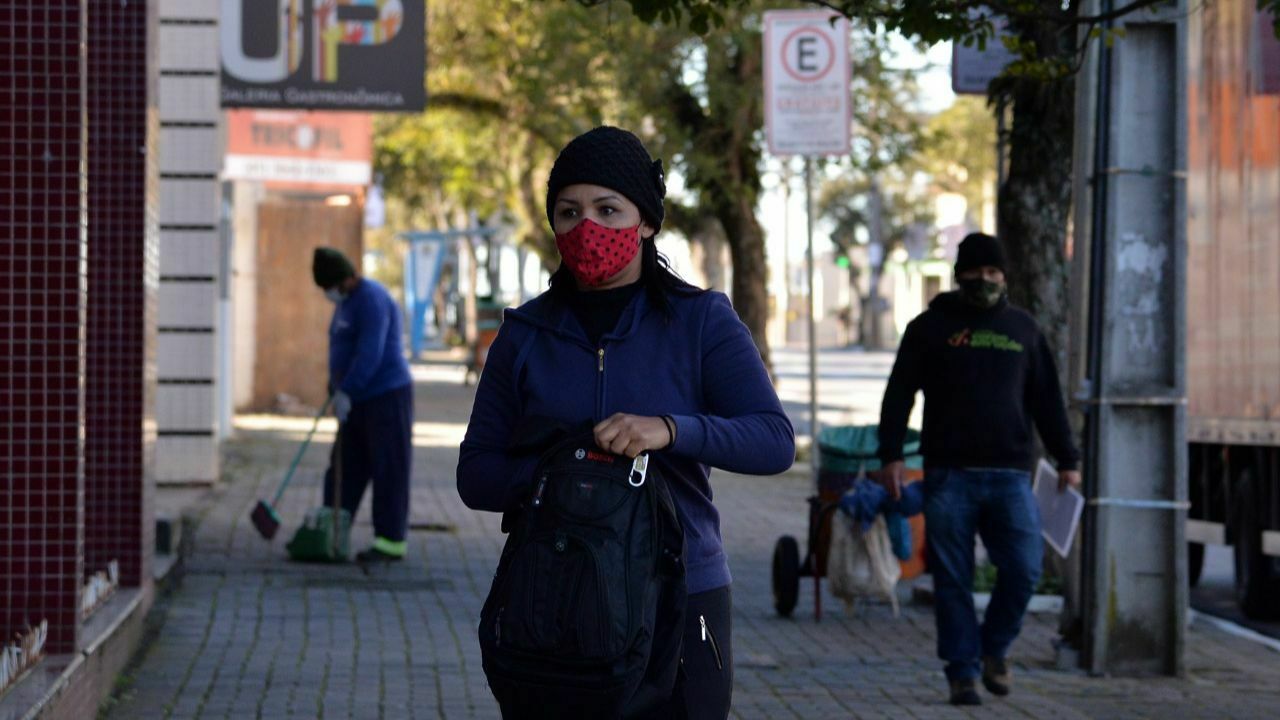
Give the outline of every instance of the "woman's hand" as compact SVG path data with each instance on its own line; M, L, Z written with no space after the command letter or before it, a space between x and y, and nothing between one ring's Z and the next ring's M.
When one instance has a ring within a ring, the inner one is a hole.
M595 442L600 448L616 454L634 458L646 451L663 449L673 441L667 422L662 418L617 413L598 424L593 429Z

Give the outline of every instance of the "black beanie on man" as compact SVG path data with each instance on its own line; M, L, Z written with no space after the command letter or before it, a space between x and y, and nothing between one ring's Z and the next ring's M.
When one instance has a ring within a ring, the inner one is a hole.
M576 137L560 152L549 176L546 203L547 217L554 227L554 206L558 195L565 187L576 184L591 184L609 188L620 193L637 206L644 221L657 231L661 226L664 216L665 181L661 160L652 160L639 138L630 132L612 126L601 126Z
M341 252L335 249L326 247L317 247L314 252L313 259L313 277L316 285L323 289L328 289L336 286L349 277L354 277L356 273L353 265Z
M1005 259L1002 247L999 241L993 236L981 233L971 233L964 238L959 245L955 269L957 275L971 269L989 266L1005 271Z

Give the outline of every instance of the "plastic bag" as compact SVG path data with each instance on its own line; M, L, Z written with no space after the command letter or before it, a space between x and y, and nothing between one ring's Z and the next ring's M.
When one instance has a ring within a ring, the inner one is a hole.
M831 539L827 565L828 583L834 596L844 601L847 613L854 614L857 599L864 597L884 598L890 602L894 617L899 616L899 608L895 587L901 575L901 567L894 553L884 516L877 515L870 527L863 531L843 512L833 513Z

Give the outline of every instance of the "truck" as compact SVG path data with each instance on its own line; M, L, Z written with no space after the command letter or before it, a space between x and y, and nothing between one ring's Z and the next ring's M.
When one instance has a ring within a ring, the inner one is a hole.
M1185 104L1187 136L1187 241L1186 349L1188 477L1188 575L1194 585L1202 568L1206 543L1233 547L1236 599L1244 615L1256 619L1280 618L1280 45L1271 15L1257 10L1252 0L1224 0L1202 5L1188 17Z

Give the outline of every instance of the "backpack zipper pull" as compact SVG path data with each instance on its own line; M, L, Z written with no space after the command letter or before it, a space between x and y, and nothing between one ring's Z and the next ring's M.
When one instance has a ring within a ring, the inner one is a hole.
M548 479L548 474L545 473L540 476L538 484L536 488L532 503L534 507L538 507L541 505L544 492Z
M701 638L702 642L706 642L708 637L708 632L706 623L704 615L699 615L699 619L701 627Z
M604 359L605 351L603 347L602 347L597 350L598 360L598 371L602 373L604 370Z

